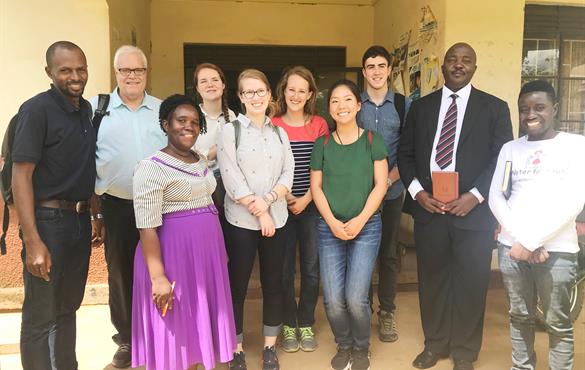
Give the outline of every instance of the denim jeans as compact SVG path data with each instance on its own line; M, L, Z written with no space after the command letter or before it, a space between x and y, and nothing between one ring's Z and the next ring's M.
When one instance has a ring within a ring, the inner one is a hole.
M316 224L319 216L312 201L303 212L297 215L290 213L286 224L283 229L286 238L283 277L283 324L292 327L312 327L315 321L314 314L319 294L319 268L317 242L317 231ZM294 287L296 267L297 244L299 245L301 282L298 306L295 298L295 291Z
M78 366L75 353L76 337L76 312L82 301L89 267L91 230L89 213L78 214L71 211L38 207L35 210L36 225L41 238L50 252L52 264L49 282L30 274L25 265L23 274L25 294L23 306L20 345L22 366L24 370L76 370ZM24 263L26 256L26 251L23 247L22 257Z
M381 216L375 213L366 224L358 235L352 240L344 241L334 236L328 226L321 217L318 222L319 242L319 257L321 277L323 285L325 310L336 342L340 348L369 349L369 342L371 326L371 312L369 304L368 293L380 243L382 228Z
M512 354L513 370L534 370L536 366L536 354L534 350L535 331L535 316L537 297L539 297L544 314L546 327L549 335L549 367L553 370L573 369L574 342L573 335L573 328L570 317L570 289L576 278L577 254L573 253L549 252L549 257L544 263L532 265L522 261L518 262L511 259L507 254L511 248L499 244L499 263L507 293L509 302L510 328L510 333L512 344Z

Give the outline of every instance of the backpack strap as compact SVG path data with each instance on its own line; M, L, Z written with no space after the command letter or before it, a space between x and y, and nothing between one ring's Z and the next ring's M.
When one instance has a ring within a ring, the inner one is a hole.
M278 137L281 144L283 143L280 133L280 131L276 125L272 124L271 123L273 131L277 134Z
M231 122L234 128L235 146L237 152L239 145L241 133L241 125L240 121L236 119L237 120L235 120Z
M97 106L92 119L92 124L95 130L96 134L96 140L97 136L101 122L104 116L109 115L109 113L107 110L109 104L110 96L109 94L99 94L98 99Z
M0 238L0 254L4 256L7 252L6 238L8 229L9 227L9 208L7 203L4 203L3 221L2 230L2 235Z
M373 137L372 131L371 130L367 130L368 132L368 141L370 145L372 145Z
M406 106L405 108L406 101L405 96L399 93L395 93L394 96L394 106L399 116L400 122L400 127L399 131L401 134L405 119L405 114Z
M236 119L237 120L235 120L231 122L234 127L235 144L236 150L238 149L240 141L241 133L241 125L240 121ZM272 129L276 134L281 144L283 143L280 131L277 126L271 123Z

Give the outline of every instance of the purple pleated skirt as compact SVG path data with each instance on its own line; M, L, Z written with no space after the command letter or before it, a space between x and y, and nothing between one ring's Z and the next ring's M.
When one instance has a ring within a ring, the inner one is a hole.
M214 368L218 362L223 363L231 360L236 347L235 329L227 266L227 256L218 216L214 206L170 213L163 216L163 224L158 229L162 257L166 275L171 282L175 281L173 309L168 311L164 319L153 302L150 277L143 255L140 241L136 250L134 265L132 320L132 367L145 366L147 370L184 370L196 364L203 364L207 370Z

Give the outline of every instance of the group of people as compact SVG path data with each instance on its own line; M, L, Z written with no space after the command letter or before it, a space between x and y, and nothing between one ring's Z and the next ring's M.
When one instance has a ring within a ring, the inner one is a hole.
M553 87L540 80L523 85L519 98L520 124L528 134L514 141L507 103L470 85L476 66L476 54L469 44L457 43L447 50L442 67L445 87L413 102L388 88L392 60L386 48L372 45L363 55L362 64L366 87L362 93L354 82L340 79L328 89L327 101L333 127L316 114L317 85L309 69L299 66L285 70L274 94L264 73L251 68L241 72L236 83L242 113L236 115L227 105L226 77L218 66L204 62L194 70L194 86L199 102L179 93L161 101L145 92L148 67L145 53L133 46L121 46L114 55L116 82L99 127L91 120L103 100L82 98L88 74L84 52L72 42L59 41L47 48L46 71L52 87L21 105L12 153L14 198L22 229L25 296L22 313L21 357L24 370L77 369L75 315L83 297L91 247L104 244L108 273L110 312L118 348L112 360L113 367L144 366L149 370L190 369L201 363L207 370L226 362L230 369L247 370L244 348L244 304L254 262L258 253L262 294L263 370L280 370L276 347L277 337L284 352L313 351L319 346L313 330L320 283L323 289L325 311L338 348L330 363L332 370L370 370L370 336L373 307L371 277L378 262L378 332L381 342L397 341L395 296L399 265L398 233L402 208L413 216L424 348L411 364L418 369L431 368L442 358L452 356L455 370L470 370L479 354L495 229L499 221L499 261L509 299L513 369L534 369L534 307L536 286L551 337L549 365L554 369L571 369L573 354L572 326L568 314L568 288L575 275L577 242L574 219L585 203L585 167L572 157L585 158L585 137L554 131L554 119L558 105ZM441 171L457 171L459 198L445 204L433 197L432 175ZM506 162L513 162L511 194L500 192ZM297 246L300 253L301 291L297 302L294 288Z

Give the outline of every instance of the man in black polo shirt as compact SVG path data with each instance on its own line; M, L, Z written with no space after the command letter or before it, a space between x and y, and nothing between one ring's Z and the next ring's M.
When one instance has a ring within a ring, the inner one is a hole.
M21 339L20 345L23 370L74 370L78 368L75 352L76 330L76 312L82 301L86 282L90 254L91 228L88 201L93 192L95 181L95 133L91 123L91 105L81 97L88 78L86 59L82 50L72 42L60 41L51 45L46 52L46 72L53 82L49 90L39 94L24 103L18 113L19 120L14 140L12 156L14 162L12 188L22 230L25 296L22 311Z

